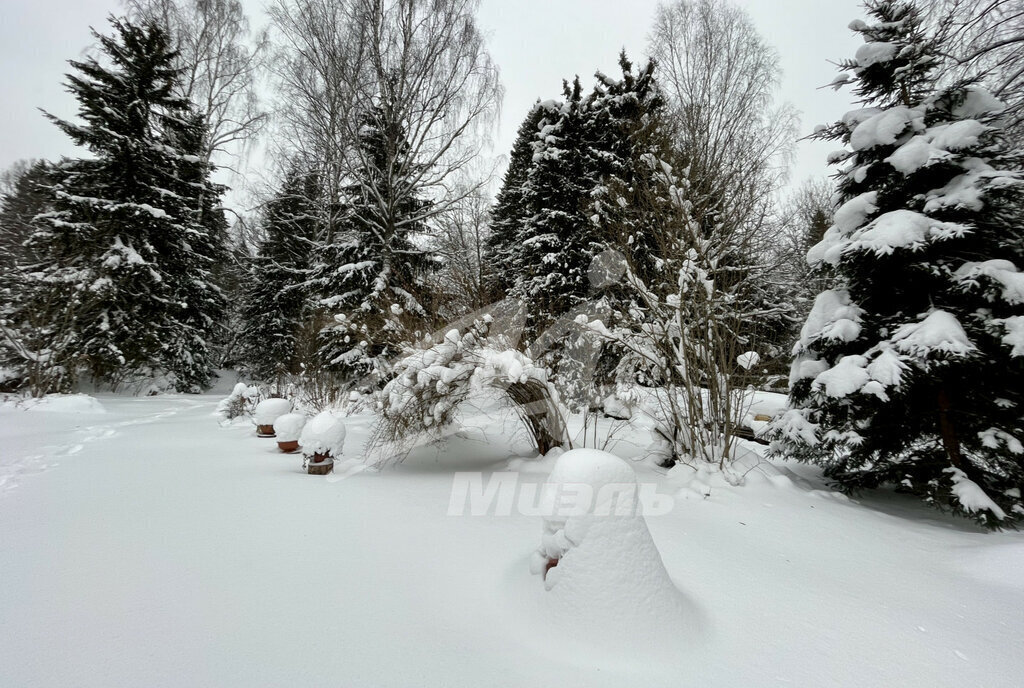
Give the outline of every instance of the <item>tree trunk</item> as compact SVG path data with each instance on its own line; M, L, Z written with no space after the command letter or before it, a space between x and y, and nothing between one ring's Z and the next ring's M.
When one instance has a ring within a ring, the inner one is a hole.
M951 419L952 403L947 387L941 386L938 392L937 400L939 419L939 430L947 457L953 466L961 468L962 462L959 442L952 418Z

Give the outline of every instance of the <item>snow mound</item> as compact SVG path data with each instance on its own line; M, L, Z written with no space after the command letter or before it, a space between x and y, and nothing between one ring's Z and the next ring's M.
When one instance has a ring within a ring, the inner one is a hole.
M273 425L276 419L283 415L288 414L292 409L292 404L290 400L282 398L269 398L260 402L256 407L254 411L254 422L258 425Z
M336 458L340 456L343 449L346 432L344 420L339 416L330 411L323 411L306 423L302 430L299 440L304 455L309 456L316 454L329 454Z
M274 431L278 441L282 442L297 441L306 423L306 416L299 413L286 413L276 418L273 422Z
M628 420L632 418L633 412L628 403L618 398L615 394L611 394L604 399L602 403L602 411L609 417L620 420Z
M25 405L26 410L43 412L89 414L102 414L107 412L101 403L93 397L85 394L51 394Z
M672 582L640 512L635 473L629 464L612 454L594 449L575 449L560 455L545 487L552 491L555 508L544 519L541 544L531 557L531 573L544 575L545 607L560 622L593 635L636 639L637 635L656 637L667 632L676 633L686 622L684 598Z

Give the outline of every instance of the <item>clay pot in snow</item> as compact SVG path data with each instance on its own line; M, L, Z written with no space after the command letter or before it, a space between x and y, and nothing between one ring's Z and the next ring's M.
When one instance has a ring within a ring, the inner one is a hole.
M298 440L281 441L280 438L277 443L279 448L281 452L286 453L294 453L299 450L299 445Z
M257 434L261 437L275 437L274 426L275 421L281 416L287 414L291 411L291 401L281 398L270 398L262 401L258 404L254 410L254 421L257 426Z
M302 414L298 413L287 413L277 418L274 423L274 430L277 436L277 441L279 449L285 453L292 453L298 450L300 446L299 442L299 438L306 421L306 417Z
M333 468L334 457L341 455L346 434L344 420L329 411L325 411L312 418L303 428L299 441L306 459L307 474L324 475L332 472Z
M332 472L334 461L329 454L314 453L307 461L307 473L311 475L325 475Z

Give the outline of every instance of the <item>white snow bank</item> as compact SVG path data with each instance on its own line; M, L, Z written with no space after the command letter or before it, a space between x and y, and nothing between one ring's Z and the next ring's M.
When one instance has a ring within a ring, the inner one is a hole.
M83 394L51 394L39 399L24 400L21 404L25 410L43 412L87 414L103 414L107 411L98 400L91 396Z
M335 458L339 457L342 453L346 432L346 428L343 418L330 411L323 411L306 423L302 430L299 440L304 455L309 456L328 453Z
M273 422L274 431L278 441L282 442L297 441L306 423L306 416L300 413L286 413L276 418Z
M277 418L288 413L292 410L292 404L290 400L282 398L269 398L260 402L256 407L254 411L254 422L258 425L273 425Z
M553 492L554 513L544 518L541 545L531 557L531 573L544 575L545 605L554 619L572 628L585 629L588 635L629 638L635 642L638 635L654 639L667 632L675 634L686 621L683 597L671 580L640 512L635 472L629 464L612 454L594 449L575 449L560 456L545 486Z

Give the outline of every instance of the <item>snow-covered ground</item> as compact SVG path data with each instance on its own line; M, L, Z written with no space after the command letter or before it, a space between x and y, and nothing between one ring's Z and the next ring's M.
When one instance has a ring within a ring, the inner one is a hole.
M654 643L607 646L598 629L567 631L572 619L556 618L540 576L530 574L530 559L541 541L542 517L521 515L449 516L449 503L456 471L508 471L512 420L494 421L434 448L419 450L402 465L357 471L371 418L350 418L344 456L334 477L302 474L301 456L278 454L275 442L240 424L221 428L212 414L221 395L136 397L98 396L102 409L79 397L30 409L0 408L0 687L232 686L557 686L561 687L756 686L1020 686L1024 669L1024 541L1021 533L985 533L896 495L883 494L852 501L830 492L810 467L761 463L749 469L744 486L732 487L716 476L677 467L669 475L637 463L637 475L674 499L671 511L645 520L680 597L686 619ZM609 448L626 459L639 455L647 437L621 426ZM520 482L544 482L544 463L514 462Z

